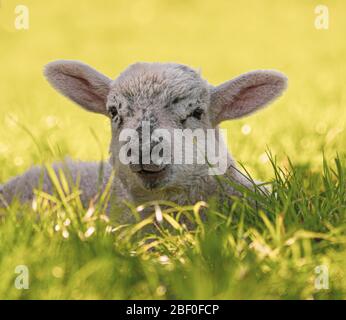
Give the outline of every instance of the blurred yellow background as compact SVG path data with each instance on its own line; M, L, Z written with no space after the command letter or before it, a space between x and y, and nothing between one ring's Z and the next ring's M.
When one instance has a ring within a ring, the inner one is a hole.
M79 159L99 159L107 156L110 131L108 120L101 116L87 113L53 91L42 77L42 68L47 62L57 59L75 59L84 61L113 78L130 64L139 61L179 62L201 69L203 76L213 84L218 84L249 70L267 68L280 70L289 76L289 88L283 97L267 109L251 117L223 124L229 131L229 145L236 159L244 164L258 178L269 178L272 174L265 152L268 147L282 165L287 164L287 155L296 164L320 167L323 149L329 159L337 152L343 155L346 144L345 120L346 112L346 44L345 40L346 22L346 2L341 0L325 1L329 11L329 30L319 30L315 28L315 7L321 2L307 0L275 1L183 0L83 1L52 1L34 0L21 2L0 0L0 182L45 158L51 160L67 155ZM16 17L15 8L20 4L29 8L29 30L17 30L14 25Z

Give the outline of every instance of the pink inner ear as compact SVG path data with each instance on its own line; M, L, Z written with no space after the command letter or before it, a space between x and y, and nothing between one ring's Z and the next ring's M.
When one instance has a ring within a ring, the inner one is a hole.
M97 110L99 112L103 113L99 106L101 106L106 103L106 97L103 93L97 94L98 88L94 86L94 87L85 79L80 77L71 75L67 75L63 73L61 73L64 80L68 86L66 88L66 95L71 99L80 105L84 105L88 110L93 111Z
M90 111L107 115L106 104L107 96L110 88L109 86L111 81L110 79L89 66L77 61L61 60L47 64L44 74L51 85L58 91L84 108Z
M238 118L252 113L271 102L280 95L286 87L286 79L284 75L274 71L263 71L259 70L245 74L235 79L225 83L216 88L212 96L213 108L217 115L214 122L219 123L226 120Z
M232 103L231 112L231 116L237 118L251 113L262 107L271 101L277 96L278 90L278 85L273 84L269 84L263 83L265 84L254 85L247 88L242 89L235 97Z

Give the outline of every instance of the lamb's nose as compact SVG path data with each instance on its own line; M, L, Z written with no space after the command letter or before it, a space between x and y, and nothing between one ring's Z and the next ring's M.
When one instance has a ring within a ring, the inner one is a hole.
M162 171L162 170L167 166L163 164L161 165L154 164L150 163L152 164L146 164L142 165L143 170L148 172L152 172L153 173Z
M143 172L144 171L152 173L156 173L161 171L165 169L166 165L147 164L142 165L140 164L130 164L129 166L131 171L135 173Z

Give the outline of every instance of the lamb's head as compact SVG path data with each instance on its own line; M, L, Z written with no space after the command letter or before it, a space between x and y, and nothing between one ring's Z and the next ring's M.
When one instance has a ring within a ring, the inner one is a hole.
M211 129L217 128L218 124L225 120L238 118L251 113L266 105L280 95L286 86L286 77L275 71L253 71L215 87L203 80L198 72L184 65L168 63L138 63L129 67L116 79L112 80L86 65L75 61L57 61L47 65L45 74L50 83L60 92L89 111L100 113L110 118L112 128L111 161L120 178L127 184L144 190L157 188L161 189L187 187L207 175L210 163L197 160L199 151L192 152L189 156L183 153L177 162L174 146L180 136L177 132L184 134L184 129L206 133ZM186 140L182 140L183 144L180 150L184 151ZM218 141L218 130L216 130L216 141Z

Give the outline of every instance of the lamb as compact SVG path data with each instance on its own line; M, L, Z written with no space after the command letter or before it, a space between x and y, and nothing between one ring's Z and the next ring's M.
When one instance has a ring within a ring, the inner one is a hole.
M250 114L264 107L281 95L287 86L287 78L280 72L269 70L261 70L249 72L218 86L213 86L203 79L198 72L188 66L172 63L137 63L130 66L113 81L109 78L82 62L67 60L60 60L47 64L44 73L49 83L59 92L88 111L101 114L109 118L111 124L112 136L110 147L110 161L105 163L75 162L71 160L53 165L55 172L62 170L69 173L74 184L80 178L79 187L82 193L81 200L86 207L103 189L115 171L112 183L110 202L118 204L128 201L136 205L155 200L165 200L174 202L180 205L190 204L202 200L206 201L210 198L225 192L225 187L228 195L239 194L230 184L220 185L215 176L207 174L209 163L175 164L160 164L150 161L145 163L140 155L138 163L120 161L120 154L125 142L120 140L121 132L125 129L132 129L138 133L142 133L144 120L150 123L150 132L162 128L168 130L189 128L206 130L215 129L217 141L226 148L218 127L222 121L236 119ZM9 204L16 197L22 202L32 201L35 189L39 188L48 193L54 192L48 172L39 167L33 167L23 175L14 178L0 188L0 198L3 204ZM248 188L253 188L253 183L239 171L230 153L226 152L227 168L224 175L227 179ZM130 221L127 213L118 220L124 222ZM150 150L154 147L149 143ZM98 170L102 164L103 170ZM142 139L139 144L144 144Z

